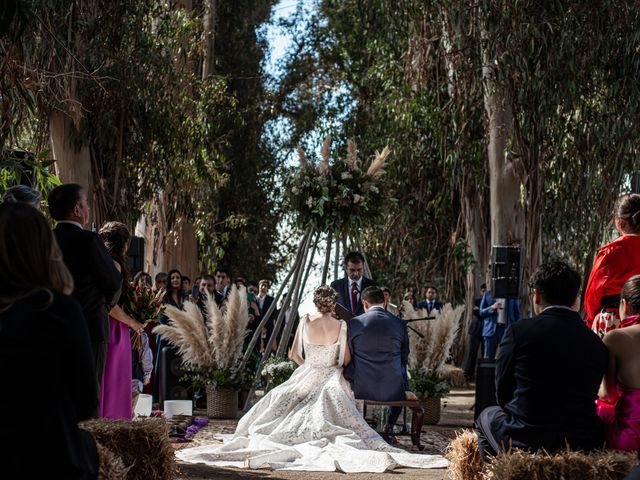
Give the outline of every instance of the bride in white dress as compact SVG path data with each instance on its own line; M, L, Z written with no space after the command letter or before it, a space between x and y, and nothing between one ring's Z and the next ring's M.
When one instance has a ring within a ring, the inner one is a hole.
M412 454L390 446L366 422L358 409L350 386L341 373L344 365L350 362L350 354L347 344L347 324L330 316L336 304L337 292L325 285L314 292L314 302L319 313L303 317L295 337L292 357L299 365L289 380L269 392L242 417L233 436L221 445L208 445L177 451L177 457L184 461L219 466L230 466L253 469L266 468L281 470L364 472L382 472L400 466L419 468L445 468L448 461L439 455Z

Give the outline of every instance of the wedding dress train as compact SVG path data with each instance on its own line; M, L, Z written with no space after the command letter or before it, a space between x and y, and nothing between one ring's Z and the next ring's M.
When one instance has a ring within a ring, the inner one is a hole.
M412 454L390 446L367 424L358 409L350 386L341 373L346 343L346 325L343 321L338 342L331 345L315 345L308 342L305 333L308 316L301 321L299 336L305 355L305 362L293 374L290 379L265 395L239 422L235 433L221 445L208 445L177 451L177 457L184 461L219 466L231 466L254 469L267 467L276 470L367 472L382 472L400 466L419 468L444 468L449 464L441 455Z

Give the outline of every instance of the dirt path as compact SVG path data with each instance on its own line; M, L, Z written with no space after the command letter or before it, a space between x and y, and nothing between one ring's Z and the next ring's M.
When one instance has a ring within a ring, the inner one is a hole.
M471 427L473 422L473 413L474 391L467 389L456 389L443 400L443 405L441 419L437 426L424 426L422 436L422 442L426 447L423 453L443 453L450 441L454 438L456 430ZM276 480L345 480L345 473L272 471L266 470L242 470L231 468L211 467L201 464L189 464L179 461L179 466L181 473L180 480L255 480L265 478ZM429 470L411 469L402 468L389 473L377 474L349 474L349 478L356 480L372 479L381 480L401 479L444 480L446 471L442 469ZM213 443L219 443L214 437L221 433L233 433L237 421L212 421L208 426L200 431L189 443L176 445L176 449ZM416 453L407 437L398 437L400 447Z

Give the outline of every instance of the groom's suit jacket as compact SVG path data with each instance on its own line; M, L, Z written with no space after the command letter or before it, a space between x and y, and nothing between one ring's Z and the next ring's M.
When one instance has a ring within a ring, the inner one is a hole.
M396 317L381 307L373 307L367 312L348 321L348 341L353 361L344 369L344 376L351 383L356 399L383 401L405 400L405 391L409 390L407 372L407 366L409 351L409 340L406 322Z

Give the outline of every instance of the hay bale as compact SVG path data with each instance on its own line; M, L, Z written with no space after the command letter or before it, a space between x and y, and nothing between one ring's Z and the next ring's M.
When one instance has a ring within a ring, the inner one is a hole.
M509 452L498 455L492 462L486 476L487 479L498 480L543 480L552 479L577 480L621 480L630 472L636 463L636 453L627 453L615 451L597 451L586 453L566 450L551 455L544 452L531 453L516 449Z
M122 480L126 479L127 471L121 458L115 454L110 450L99 443L96 443L96 446L99 458L99 469L98 480Z
M443 372L442 374L443 378L447 379L452 387L462 387L467 384L467 380L465 376L464 371L460 368L446 363L443 367Z
M124 466L128 469L127 480L145 479L168 480L177 477L177 468L175 460L174 449L169 441L167 424L163 418L150 418L136 421L97 419L82 423L81 426L92 434L96 441L122 459Z
M470 430L458 431L456 437L447 448L446 457L449 461L448 473L451 480L483 480L483 463L479 455L478 442L476 433Z

